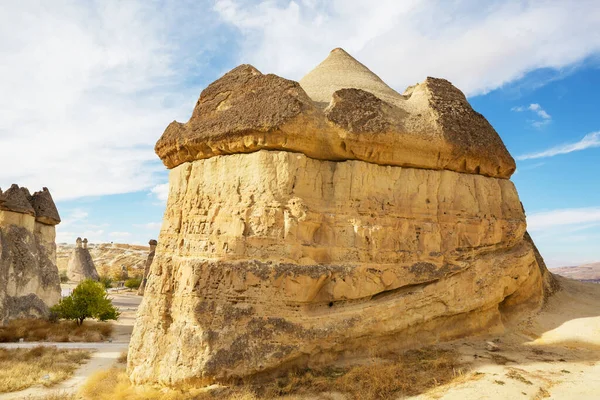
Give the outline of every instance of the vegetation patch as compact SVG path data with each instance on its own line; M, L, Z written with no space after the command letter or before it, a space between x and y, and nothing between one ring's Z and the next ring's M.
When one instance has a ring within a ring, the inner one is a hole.
M107 322L98 322L90 321L80 326L74 321L56 321L54 322L42 319L19 319L10 321L6 326L0 327L0 343L7 342L17 342L21 339L27 342L37 341L60 342L99 342L107 340L111 335L114 328L112 324Z
M84 320L90 318L96 319L100 321L117 320L120 314L116 307L112 303L103 284L90 279L81 282L74 290L72 294L61 299L59 303L51 308L51 311L56 318L76 321L79 326L83 325Z
M39 346L29 349L20 348L16 349L0 349L0 393L19 391L38 384L50 386L69 378L80 365L90 358L90 352L83 350L63 350L52 347Z
M389 357L383 362L343 369L329 369L296 371L278 379L272 380L265 384L249 383L240 386L216 389L209 392L204 389L185 388L180 391L148 387L132 386L123 368L100 372L91 377L86 383L80 393L85 399L94 400L131 400L152 399L185 400L226 399L233 400L272 399L294 395L299 395L310 398L325 392L343 393L350 399L364 400L393 398L422 393L458 379L464 379L467 365L459 364L457 355L454 351L431 349L409 351L403 354Z
M131 278L125 281L124 286L128 288L128 289L135 290L139 288L141 284L142 280L142 278L140 277L134 277L136 278Z

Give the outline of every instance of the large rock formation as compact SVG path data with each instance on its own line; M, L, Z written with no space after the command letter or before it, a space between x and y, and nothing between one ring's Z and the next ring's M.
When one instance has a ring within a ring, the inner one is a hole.
M138 290L138 295L144 295L144 293L147 282L148 277L153 260L154 259L157 241L153 239L149 241L150 250L146 262L142 279L142 281Z
M28 189L13 185L3 193L0 189L0 325L13 318L42 317L47 316L50 307L59 301L61 295L59 274L56 263L55 225L60 224L60 218L50 193L47 188L31 195Z
M87 247L88 241L86 237L82 240L79 236L76 240L76 246L73 250L67 266L67 275L70 281L79 282L88 279L99 280L99 275L97 271L93 260Z
M511 177L516 165L497 134L484 117L473 110L462 93L446 80L429 78L400 95L341 49L335 49L325 61L298 83L261 72L246 64L236 68L205 88L188 123L170 123L155 149L170 171L170 193L158 245L130 346L128 370L134 382L156 382L173 385L183 382L206 383L281 372L295 366L322 365L371 355L373 350L395 350L479 333L501 331L508 320L539 309L552 281L526 234L526 219Z

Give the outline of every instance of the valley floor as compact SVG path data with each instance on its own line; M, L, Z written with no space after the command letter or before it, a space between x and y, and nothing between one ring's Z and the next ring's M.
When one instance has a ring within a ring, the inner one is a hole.
M543 399L600 399L600 285L558 278L563 289L551 297L541 313L519 325L509 333L496 339L499 351L493 352L487 351L485 340L458 341L444 346L457 349L464 360L472 364L470 379L462 380L419 396L414 399Z
M460 360L469 369L452 382L411 398L415 400L444 399L452 400L485 399L600 399L600 285L559 278L562 289L550 298L543 310L535 316L511 329L509 333L498 337L484 337L466 339L440 345L441 349L454 350L460 354ZM132 293L112 295L115 303L122 310L122 315L116 327L113 343L65 343L55 344L60 348L91 348L96 350L89 362L80 368L72 378L52 388L34 387L21 392L0 395L0 400L31 398L61 393L70 394L75 393L85 380L95 372L108 369L117 363L117 359L127 348L137 308L142 298ZM286 397L288 399L297 398L346 399L343 395L335 393L324 393L317 396ZM7 347L36 345L31 343L14 343L2 345ZM492 342L498 348L490 349L488 342Z
M19 347L32 348L40 345L47 346L54 346L60 349L89 349L93 351L91 359L74 373L71 378L52 387L36 386L17 392L0 394L0 400L34 399L51 395L59 396L76 393L89 376L99 371L108 369L115 365L120 355L127 350L137 310L142 298L133 292L125 292L121 293L111 293L110 296L113 300L113 304L119 308L121 315L115 326L111 342L93 343L60 343L38 342L12 343L0 343L1 348L15 348Z

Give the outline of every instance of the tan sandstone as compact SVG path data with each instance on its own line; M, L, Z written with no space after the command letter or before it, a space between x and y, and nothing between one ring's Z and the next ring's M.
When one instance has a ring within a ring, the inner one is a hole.
M56 261L55 226L61 221L57 209L47 188L32 195L26 188L13 185L3 193L0 189L0 325L11 319L31 317L43 317L48 315L50 307L60 300L60 281Z
M94 262L87 246L88 242L87 237L82 240L79 236L76 240L76 245L72 252L67 265L67 275L70 281L76 282L80 282L87 279L99 280L99 275L96 269Z
M507 179L514 170L514 163L496 132L481 115L472 110L462 93L447 81L430 78L400 96L340 48L319 66L298 83L271 75L263 75L250 66L240 66L204 89L188 124L171 123L156 146L157 153L171 170L169 198L157 247L130 346L128 370L135 383L151 382L174 385L184 382L205 384L284 373L288 368L334 364L369 357L373 351L398 350L478 333L502 331L507 323L539 308L554 284L526 231L526 219L514 185Z
M142 296L144 293L147 282L147 280L150 270L155 254L157 242L154 238L149 241L149 251L148 256L146 261L141 283L137 293Z

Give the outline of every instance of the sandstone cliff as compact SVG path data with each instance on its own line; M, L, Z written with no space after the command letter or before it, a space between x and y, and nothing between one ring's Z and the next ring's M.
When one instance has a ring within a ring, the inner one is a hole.
M87 238L82 239L78 237L76 240L76 246L73 250L67 266L67 275L69 280L75 282L80 282L87 279L99 280L99 275L97 271L93 260L87 247L88 242Z
M13 185L3 193L0 189L0 324L14 318L41 317L48 315L48 308L60 300L60 281L56 261L55 226L61 221L57 209L47 188L31 195L27 189Z
M471 108L463 94L446 80L429 78L400 95L341 49L335 49L325 61L298 83L261 72L244 64L205 88L188 123L170 123L155 149L170 171L170 192L159 241L130 346L128 370L134 382L156 382L172 385L184 382L207 383L282 372L291 367L329 364L367 357L374 351L396 350L474 334L502 330L508 321L538 309L553 283L526 232L526 219L514 185L508 180L516 165L490 123Z

